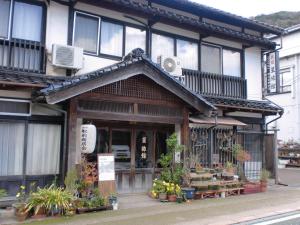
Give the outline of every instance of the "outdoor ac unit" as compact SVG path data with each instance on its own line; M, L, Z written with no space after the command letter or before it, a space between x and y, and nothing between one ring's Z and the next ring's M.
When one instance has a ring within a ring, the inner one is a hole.
M81 48L65 45L63 45L53 44L52 49L52 64L55 66L63 68L76 69L81 69L83 66L83 49Z
M158 56L157 61L158 64L165 70L172 75L176 77L182 77L182 69L180 60L176 57L166 57L162 55L160 56Z

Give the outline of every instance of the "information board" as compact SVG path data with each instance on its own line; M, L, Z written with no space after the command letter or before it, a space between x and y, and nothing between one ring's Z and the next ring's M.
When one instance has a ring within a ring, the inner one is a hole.
M114 159L114 155L112 154L98 154L98 175L99 181L114 181L115 179L115 170Z

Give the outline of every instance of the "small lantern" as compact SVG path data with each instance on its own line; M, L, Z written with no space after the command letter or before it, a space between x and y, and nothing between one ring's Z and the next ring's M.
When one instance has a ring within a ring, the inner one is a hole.
M83 153L91 153L94 151L96 144L96 128L94 125L90 124L83 124L85 125L81 125L81 138L80 145L82 154Z

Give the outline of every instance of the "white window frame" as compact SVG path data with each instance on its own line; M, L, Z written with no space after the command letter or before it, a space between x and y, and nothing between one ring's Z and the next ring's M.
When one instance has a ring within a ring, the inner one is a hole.
M214 44L203 42L201 43L200 52L200 63L201 73L202 71L202 56L201 58L202 51L202 45L208 46L211 47L220 49L220 66L219 64L221 73L220 75L223 75L223 50L222 46L221 46Z
M89 17L93 17L98 19L98 24L97 41L97 52L95 53L89 52L84 50L84 53L90 55L97 56L99 55L100 47L100 35L101 17L78 11L75 11L74 15L73 26L72 44L73 47L74 45L75 37L76 21L77 14L85 15L85 16Z
M14 0L10 0L10 9L8 23L8 33L7 38L1 37L0 38L2 40L10 40L11 36L12 26L12 22L13 6Z
M4 115L19 116L31 116L32 106L32 102L30 100L20 99L14 99L4 98L0 98L0 101L15 102L28 103L29 105L29 112L27 113L17 113L1 112L0 110L0 115Z

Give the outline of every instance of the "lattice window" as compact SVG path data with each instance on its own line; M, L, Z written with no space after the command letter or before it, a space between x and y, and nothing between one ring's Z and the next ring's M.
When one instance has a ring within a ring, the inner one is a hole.
M85 110L100 111L108 112L123 113L133 113L133 104L131 103L118 102L102 101L94 101L80 100L78 103L79 109Z
M167 116L178 117L182 117L182 111L178 108L164 106L158 105L140 104L138 106L138 110L139 114L149 115L154 116Z
M190 166L195 167L196 165L194 164L199 163L204 167L208 167L209 165L209 144L208 146L209 140L209 129L205 128L191 128L191 143L190 162Z
M145 77L147 76L138 75L125 80L123 80L101 87L93 90L94 93L110 94L129 97L133 97L145 99L160 100L175 102L178 102L178 98L174 95L168 91L161 87L149 78Z

